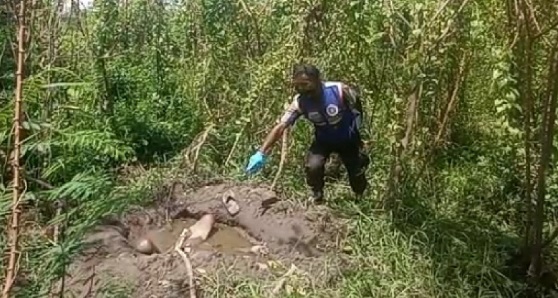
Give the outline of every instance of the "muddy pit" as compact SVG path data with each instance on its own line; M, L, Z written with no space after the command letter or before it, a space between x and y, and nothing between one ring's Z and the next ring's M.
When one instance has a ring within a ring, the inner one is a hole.
M166 198L155 202L151 208L137 208L121 218L110 218L87 235L85 241L86 247L70 267L64 285L65 297L108 297L113 287L127 287L127 292L122 297L150 298L155 297L189 297L189 277L183 258L173 249L183 230L189 228L205 215L210 214L215 218L215 222L206 240L191 243L186 253L194 271L195 286L198 297L211 297L203 294L209 285L203 281L221 279L256 278L260 284L264 283L271 288L277 285L278 278L294 264L303 275L310 277L313 285L324 283L331 284L338 275L343 264L342 255L338 248L345 237L345 224L331 215L322 207L304 207L278 198L276 194L266 188L226 183L207 186L187 192L178 184L174 184ZM136 250L138 243L148 238L154 249L151 253L143 253ZM281 264L282 270L274 270L270 264ZM232 207L238 207L236 215ZM234 204L225 205L225 201Z

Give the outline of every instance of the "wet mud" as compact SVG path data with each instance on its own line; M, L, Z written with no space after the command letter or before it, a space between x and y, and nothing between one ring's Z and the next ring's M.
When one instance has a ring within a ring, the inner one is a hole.
M127 287L128 291L123 297L187 297L189 289L187 270L180 256L173 249L182 231L189 228L204 215L212 214L216 220L206 240L191 245L188 256L195 271L198 297L204 297L204 285L201 276L205 275L213 277L257 278L261 282L277 280L277 275L267 266L270 262L281 263L287 269L292 263L312 277L313 284L330 283L341 271L343 260L339 247L346 234L346 224L323 209L306 208L279 198L275 193L262 187L224 183L204 187L188 192L176 186L167 200L154 202L152 207L135 208L121 218L110 218L90 232L85 239L86 247L69 268L69 277L64 280L64 297L110 297L109 292L118 287ZM147 252L136 249L142 241L149 241L152 249ZM60 289L60 282L56 288Z

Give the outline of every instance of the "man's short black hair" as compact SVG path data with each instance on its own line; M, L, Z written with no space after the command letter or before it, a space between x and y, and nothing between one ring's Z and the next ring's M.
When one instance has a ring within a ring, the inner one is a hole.
M310 64L306 64L302 63L302 64L295 65L293 69L293 78L304 74L308 76L309 78L314 79L320 79L320 73L319 69L315 66Z

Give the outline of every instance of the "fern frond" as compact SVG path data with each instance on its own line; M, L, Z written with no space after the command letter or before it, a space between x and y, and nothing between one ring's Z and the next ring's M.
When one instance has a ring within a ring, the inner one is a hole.
M72 180L53 190L49 191L48 200L52 201L59 198L70 198L77 203L83 203L90 199L96 195L100 195L100 190L105 189L112 189L112 184L111 175L102 172L101 174L90 171L85 171L74 176Z
M114 133L108 131L86 130L74 132L61 132L63 138L54 142L54 145L62 147L73 151L78 150L90 150L97 153L119 161L122 161L129 157L133 154L133 149L117 138Z

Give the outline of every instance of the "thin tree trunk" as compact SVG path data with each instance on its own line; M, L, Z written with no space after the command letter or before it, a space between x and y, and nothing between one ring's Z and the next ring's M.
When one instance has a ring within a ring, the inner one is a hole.
M408 98L406 117L406 123L405 130L398 144L394 144L392 151L394 158L390 171L390 176L388 179L386 192L384 196L383 203L385 207L390 208L394 205L395 201L396 191L400 183L401 177L403 172L403 168L401 160L407 151L408 147L412 140L412 135L415 119L418 109L418 103L422 94L422 82L418 82Z
M525 176L524 180L525 196L526 220L524 244L525 249L529 247L532 240L533 212L532 192L533 190L531 179L532 174L531 169L532 162L531 157L531 124L532 120L531 117L533 110L533 101L532 82L533 78L532 61L532 43L530 19L526 17L528 8L524 0L521 0L521 11L517 11L517 31L519 34L519 42L518 42L515 55L518 60L519 84L519 93L523 103L524 115L523 123L524 131L525 167Z
M544 207L546 191L546 175L552 153L552 144L554 133L554 129L556 118L556 108L558 96L558 39L557 39L550 55L550 69L548 76L547 95L543 107L543 116L542 129L540 141L541 145L541 153L539 166L537 176L536 195L536 206L534 216L534 236L533 247L531 255L531 262L529 270L529 275L536 278L540 276L542 265L542 237L544 217Z

